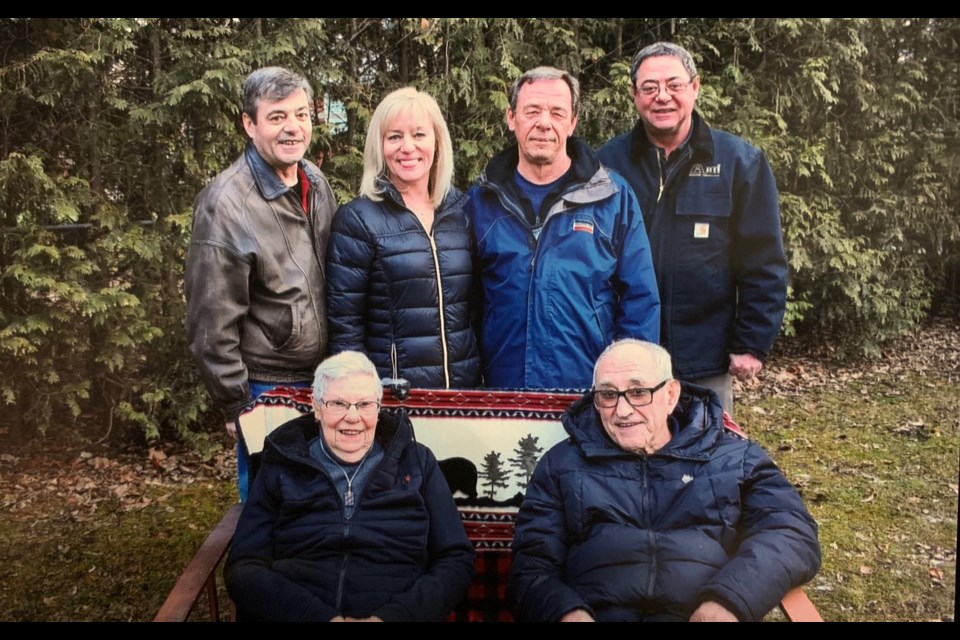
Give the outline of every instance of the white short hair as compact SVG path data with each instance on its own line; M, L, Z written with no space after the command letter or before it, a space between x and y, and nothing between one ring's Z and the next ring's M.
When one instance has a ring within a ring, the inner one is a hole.
M368 375L376 381L378 390L377 401L382 400L383 390L379 375L375 366L364 353L353 351L344 351L328 358L319 365L316 370L313 383L313 396L315 401L320 401L330 383L342 377L355 374Z

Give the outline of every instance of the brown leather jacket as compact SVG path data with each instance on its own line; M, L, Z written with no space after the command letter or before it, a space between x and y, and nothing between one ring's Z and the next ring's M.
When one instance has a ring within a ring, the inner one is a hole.
M250 400L248 379L280 383L311 379L327 348L324 263L326 248L336 201L324 176L314 164L302 160L299 168L310 184L306 211L251 144L243 155L217 177L197 196L191 242L186 261L185 280L187 304L186 327L190 349L198 364L206 386L227 419L234 419Z

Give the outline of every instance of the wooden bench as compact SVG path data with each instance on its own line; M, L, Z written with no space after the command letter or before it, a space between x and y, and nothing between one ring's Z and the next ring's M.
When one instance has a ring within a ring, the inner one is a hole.
M447 474L461 511L467 533L477 550L477 574L463 603L449 616L452 621L512 621L505 593L515 515L525 484L516 480L505 488L478 483L477 469L482 469L487 452L500 452L503 465L511 464L518 476L528 473L532 459L566 436L558 419L579 393L431 390L404 390L385 394L384 407L404 407L409 413L419 440L430 446L440 460L455 460L463 473L454 478ZM232 606L223 607L218 587L222 588L220 573L242 506L238 504L231 508L190 561L154 621L185 621L205 597L211 621L232 619ZM310 410L310 390L285 389L262 396L241 419L241 431L255 461L268 432L294 416ZM792 621L823 621L802 588L794 588L779 604L785 616Z

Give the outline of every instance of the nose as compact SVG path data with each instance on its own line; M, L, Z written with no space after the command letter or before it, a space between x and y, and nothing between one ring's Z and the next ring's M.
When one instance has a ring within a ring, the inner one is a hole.
M657 89L657 94L655 98L658 102L665 102L669 101L672 97L667 90L666 84L658 84Z
M410 151L414 149L414 141L413 137L408 135L404 135L402 139L401 150Z
M627 400L625 396L622 395L617 398L617 404L615 408L615 413L621 417L627 417L633 413L635 409Z
M355 423L361 419L359 409L355 403L349 406L345 414L345 419Z

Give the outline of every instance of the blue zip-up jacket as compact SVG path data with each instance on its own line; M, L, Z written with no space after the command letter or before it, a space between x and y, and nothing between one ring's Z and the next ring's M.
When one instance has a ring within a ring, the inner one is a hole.
M452 188L436 212L432 228L425 230L415 214L406 207L400 194L390 182L382 181L383 199L378 202L362 196L341 207L334 217L327 255L327 299L331 355L350 349L368 354L381 376L407 379L414 388L475 388L480 384L480 360L474 327L476 295L470 231L464 208L468 197Z
M584 609L600 621L631 621L659 617L687 619L702 602L715 601L744 621L760 620L790 589L814 578L821 561L816 524L796 490L760 446L724 428L720 401L711 390L683 383L681 398L671 417L673 438L652 456L620 450L607 436L589 395L575 403L562 418L570 439L556 445L539 461L518 514L509 589L510 600L524 621L556 621L571 610Z
M450 490L430 449L414 441L412 426L404 413L397 416L384 410L377 421L376 438L384 449L383 459L369 477L350 518L345 518L342 497L328 474L309 454L309 442L319 434L319 426L311 413L277 428L266 440L261 467L239 521L225 571L225 582L243 620L327 621L338 615L361 618L377 615L385 621L442 621L466 593L474 573L474 550L467 537Z
M527 222L512 185L519 160L516 145L494 157L469 193L471 199L468 205L481 273L483 308L481 327L481 355L486 386L502 388L590 388L594 363L604 348L616 338L629 337L656 342L659 338L659 299L642 214L633 192L622 179L601 167L594 151L582 141L571 137L567 144L573 175L558 199L550 204L538 238Z
M661 298L661 343L671 354L677 378L698 379L727 372L731 353L750 353L764 361L778 334L785 310L788 272L782 238L778 193L774 177L763 152L738 137L710 128L695 111L690 140L672 154L661 183L662 151L650 143L640 121L632 131L616 137L598 151L601 162L624 176L636 193L644 212Z

